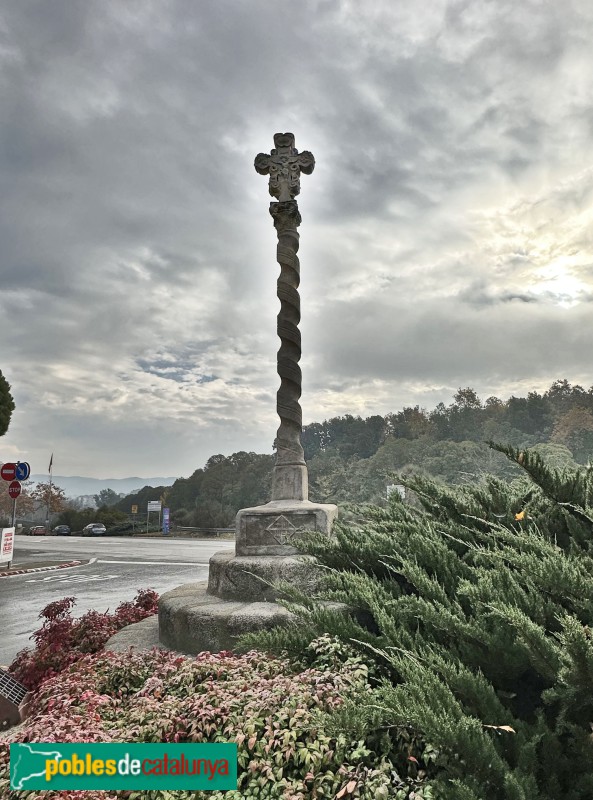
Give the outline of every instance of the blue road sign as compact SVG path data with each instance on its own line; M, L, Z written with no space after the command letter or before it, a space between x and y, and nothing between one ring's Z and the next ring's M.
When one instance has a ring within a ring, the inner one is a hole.
M19 481L23 481L28 479L30 474L30 466L28 462L18 462L16 466L15 473L15 478Z

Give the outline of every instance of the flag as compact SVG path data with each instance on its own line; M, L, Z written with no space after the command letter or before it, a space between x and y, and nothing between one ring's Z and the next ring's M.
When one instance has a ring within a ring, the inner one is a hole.
M49 473L51 473L53 460L53 454L52 452L50 459L48 470Z

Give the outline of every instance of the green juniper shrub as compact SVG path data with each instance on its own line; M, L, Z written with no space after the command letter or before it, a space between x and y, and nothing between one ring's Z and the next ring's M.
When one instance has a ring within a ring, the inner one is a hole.
M589 469L559 471L548 468L537 453L492 445L525 470L526 477L506 483L493 477L454 488L423 477L398 479L414 491L421 508L409 507L394 493L387 508L364 507L357 524L337 525L334 538L312 534L301 548L319 559L322 587L316 600L289 589L286 603L300 621L291 628L246 636L242 645L298 655L308 638L326 632L351 646L371 667L372 689L346 702L327 723L369 744L381 730L391 737L391 747L384 736L380 748L396 763L402 752L402 731L424 743L423 752L434 754L427 784L439 800L589 800L593 795L593 698L593 472Z

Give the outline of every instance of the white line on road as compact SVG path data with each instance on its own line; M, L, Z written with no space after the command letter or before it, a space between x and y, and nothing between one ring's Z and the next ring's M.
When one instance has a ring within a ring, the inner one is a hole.
M43 578L30 579L25 582L62 583L80 583L110 580L120 577L118 575L112 574L110 575L71 575L73 576L54 575Z
M160 562L138 561L107 560L99 559L96 563L117 564L146 565L171 566L209 566L208 562Z

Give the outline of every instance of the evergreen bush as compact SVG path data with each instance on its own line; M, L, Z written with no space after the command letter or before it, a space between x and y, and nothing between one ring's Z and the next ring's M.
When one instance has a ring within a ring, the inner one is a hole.
M560 471L548 468L537 453L492 445L525 470L525 477L509 483L493 477L459 487L444 486L426 477L398 479L416 493L422 507L407 506L394 492L387 508L362 508L358 524L337 526L335 539L312 535L302 548L319 559L324 577L319 599L344 602L354 610L350 616L292 591L288 605L301 621L292 628L244 637L243 645L300 654L309 638L325 631L356 649L372 667L374 689L346 702L329 724L369 742L381 731L391 738L390 758L396 759L403 731L428 742L434 750L435 775L428 783L438 800L590 800L593 794L593 472L589 469Z

